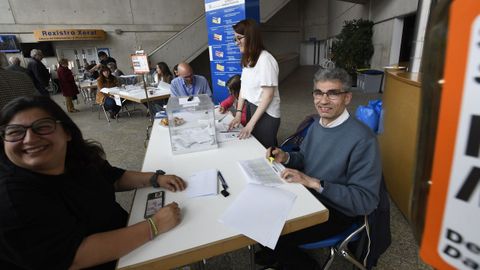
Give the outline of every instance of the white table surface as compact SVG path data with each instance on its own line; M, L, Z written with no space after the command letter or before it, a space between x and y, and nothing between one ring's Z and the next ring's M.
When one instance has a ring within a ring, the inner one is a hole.
M220 170L229 186L230 197L224 197L220 194L214 196L187 198L185 192L179 192L175 193L166 191L166 204L174 201L178 203L182 211L183 220L179 225L121 258L118 263L117 268L148 269L153 266L164 268L169 268L187 264L203 259L194 256L213 256L246 246L254 241L240 234L218 222L219 218L245 187L246 181L236 161L264 157L265 149L254 137L244 140L238 140L221 143L217 149L178 155L172 155L168 127L159 126L159 120L155 120L150 140L144 161L142 171L154 171L161 168L169 174L175 174L183 178L187 177L197 171L208 169L216 169ZM282 233L286 233L324 222L328 219L328 210L307 190L300 184L286 184L279 187L290 191L297 195L296 201L288 216L288 220ZM137 189L132 207L128 224L130 225L143 221L147 194L153 192L153 187ZM236 244L228 243L237 240Z
M147 98L145 92L144 88L140 86L136 86L134 87L128 87L124 89L117 87L109 88L105 88L101 89L102 92L113 95L118 95L123 98L135 101L143 102ZM153 87L147 87L147 91L153 91L153 94L148 93L148 97L151 99L155 99L161 97L169 96L171 93L168 83L157 88Z

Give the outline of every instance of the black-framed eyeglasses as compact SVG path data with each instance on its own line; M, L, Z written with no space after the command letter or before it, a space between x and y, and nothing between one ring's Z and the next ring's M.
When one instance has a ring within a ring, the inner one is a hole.
M312 91L312 95L316 98L320 98L326 95L328 99L333 100L335 100L339 98L342 94L345 94L349 92L350 91L343 91L340 89L332 89L325 91L323 91L319 89L316 89Z
M234 41L235 43L239 43L241 40L245 38L245 36L234 36Z
M56 129L56 124L62 122L52 118L42 118L33 122L31 125L27 126L14 124L6 125L0 127L0 135L4 141L9 142L16 142L22 140L26 135L27 129L31 128L34 133L38 135L47 135L53 133Z

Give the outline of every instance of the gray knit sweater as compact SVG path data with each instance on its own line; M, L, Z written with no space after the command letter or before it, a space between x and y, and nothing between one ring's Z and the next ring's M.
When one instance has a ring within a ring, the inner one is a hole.
M337 127L325 128L320 125L317 118L313 123L300 147L300 152L290 152L290 162L285 166L301 170L307 175L324 181L324 190L320 193L316 192L316 197L328 207L333 207L348 216L366 215L372 212L377 206L379 198L379 189L382 173L379 149L375 135L368 127L353 117L349 117L346 121Z

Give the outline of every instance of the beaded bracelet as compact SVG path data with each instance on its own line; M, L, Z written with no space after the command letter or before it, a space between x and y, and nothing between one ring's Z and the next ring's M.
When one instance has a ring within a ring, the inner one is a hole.
M152 233L151 235L151 239L153 239L157 236L158 236L159 233L155 223L152 218L147 218L148 223L150 224L150 228Z

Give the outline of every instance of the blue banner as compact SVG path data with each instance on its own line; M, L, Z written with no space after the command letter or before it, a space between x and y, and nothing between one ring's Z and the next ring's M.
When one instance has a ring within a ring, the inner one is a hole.
M232 26L243 19L252 18L259 21L259 0L205 0L206 19L208 36L211 73L212 74L213 100L216 105L228 97L229 93L226 84L229 78L237 74L241 74L242 68L240 64L241 54L234 41L234 32Z

